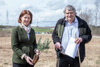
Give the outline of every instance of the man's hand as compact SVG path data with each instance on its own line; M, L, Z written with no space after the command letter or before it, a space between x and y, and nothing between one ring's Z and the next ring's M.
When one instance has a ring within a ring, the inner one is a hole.
M58 48L60 51L61 49L61 47L59 46L61 46L59 42L56 42L55 45L56 50Z
M30 57L26 55L25 57L24 57L28 64L29 63L31 65L33 65L32 61L33 61Z
M82 38L78 37L80 38L76 38L75 43L78 44L79 44L83 41Z

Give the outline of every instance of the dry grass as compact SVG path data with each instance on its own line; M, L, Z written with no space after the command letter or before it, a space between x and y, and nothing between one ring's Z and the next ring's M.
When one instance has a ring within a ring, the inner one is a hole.
M86 43L86 57L83 63L82 62L82 67L100 67L100 44L99 46L100 42L100 38L94 37L93 37L91 41L91 43L90 41L87 45ZM0 37L0 67L12 67L12 62L11 59L12 61L12 57L11 42L11 38L9 37ZM54 48L53 42L51 42L50 45L50 49L45 52L45 51L41 53L40 58L38 62L35 66L36 67L56 67L56 54ZM46 38L48 38L52 41L51 35L40 35L36 35L36 38L37 40L42 36L42 38L43 42Z

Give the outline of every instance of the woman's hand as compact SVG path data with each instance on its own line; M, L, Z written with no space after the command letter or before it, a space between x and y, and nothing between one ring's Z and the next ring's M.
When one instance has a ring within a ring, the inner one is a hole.
M29 63L31 65L33 65L32 61L33 61L30 57L26 55L25 57L24 57L28 64Z
M35 49L35 51L36 55L40 55L42 53L37 49Z

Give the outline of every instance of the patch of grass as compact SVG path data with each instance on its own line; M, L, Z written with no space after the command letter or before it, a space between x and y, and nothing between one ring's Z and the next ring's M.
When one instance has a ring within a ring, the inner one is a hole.
M100 60L100 55L99 58Z
M44 32L44 33L48 32L52 33L53 29L49 28L44 28L38 27L34 27L32 28L36 31L34 32L40 32L40 33Z
M97 59L96 64L100 64L100 60L98 60Z
M1 29L0 29L1 32L3 30Z
M100 64L100 56L98 56L98 60L96 60L96 64Z

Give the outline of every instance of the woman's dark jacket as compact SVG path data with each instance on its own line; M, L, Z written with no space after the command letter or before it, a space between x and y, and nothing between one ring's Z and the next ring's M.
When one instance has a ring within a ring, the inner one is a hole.
M24 53L32 58L33 58L34 54L35 54L34 50L37 46L36 43L36 39L34 30L31 28L31 30L29 34L29 41L28 38L26 31L25 32L24 28L22 28L19 26L16 27L12 30L11 43L12 48L13 52L12 62L20 64L25 64L26 62L24 58L22 61L21 57Z
M77 16L76 17L78 20L78 24L79 34L79 38L80 36L83 40L80 44L79 49L80 53L81 63L84 59L85 55L85 43L88 43L91 39L92 38L91 31L87 23L82 19ZM63 18L59 20L58 21L53 32L52 36L54 44L57 42L60 42L61 45L62 39L63 31L66 24L65 18Z

